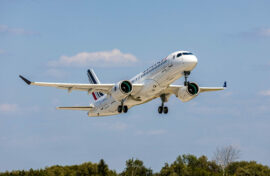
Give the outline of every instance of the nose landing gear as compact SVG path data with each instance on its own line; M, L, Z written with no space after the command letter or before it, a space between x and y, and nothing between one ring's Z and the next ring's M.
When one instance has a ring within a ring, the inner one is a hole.
M184 78L185 76L184 86L186 86L190 83L187 81L188 76L190 75L190 71L184 71Z

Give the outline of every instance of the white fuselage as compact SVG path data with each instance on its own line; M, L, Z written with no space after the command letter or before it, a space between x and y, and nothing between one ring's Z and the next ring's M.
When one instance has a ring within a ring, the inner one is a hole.
M182 76L184 71L192 71L197 64L197 59L195 55L182 55L178 57L179 53L183 53L187 51L179 51L173 53L168 56L137 75L129 81L133 84L143 84L144 86L137 92L130 97L127 98L124 103L126 105L130 108L136 105L145 103L155 98L159 97L162 93L169 85ZM88 116L102 116L113 115L118 114L117 107L122 103L115 100L112 96L108 94L103 96L99 99L93 104L94 108L88 112Z

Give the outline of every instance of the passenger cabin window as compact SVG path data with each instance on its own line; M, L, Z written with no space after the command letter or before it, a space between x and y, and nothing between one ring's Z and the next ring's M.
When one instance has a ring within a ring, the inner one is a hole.
M182 53L178 53L180 54L177 54L177 58L178 57L182 56Z

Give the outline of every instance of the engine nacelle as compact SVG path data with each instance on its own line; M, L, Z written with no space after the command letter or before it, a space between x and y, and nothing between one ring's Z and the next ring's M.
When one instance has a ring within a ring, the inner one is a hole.
M178 96L177 96L181 101L186 102L194 98L198 95L200 91L199 87L196 83L190 82L192 83L188 83L188 85L183 87L179 89L178 94Z
M125 81L121 81L114 86L112 90L111 95L115 100L120 101L125 98L132 93L133 89L132 83L129 81L127 80L123 80Z

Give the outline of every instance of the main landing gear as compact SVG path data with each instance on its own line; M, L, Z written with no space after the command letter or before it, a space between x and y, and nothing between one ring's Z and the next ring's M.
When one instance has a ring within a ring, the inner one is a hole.
M160 96L162 102L161 106L158 107L158 113L162 114L161 113L167 114L168 112L168 107L166 106L164 106L164 102L167 102L166 96L167 95L163 94Z
M158 107L158 113L162 114L161 113L167 114L168 112L168 107L166 106L164 106L164 102L167 102L168 100L168 96L167 96L164 94L163 93L160 97L162 102L161 106ZM189 85L188 79L187 81L189 74L190 76L190 71L184 71L184 79L185 77L184 85L187 86Z
M165 115L166 114L168 113L168 107L163 105L162 105L158 107L158 111L161 115L162 111Z
M128 112L128 108L125 104L124 106L124 102L122 99L121 104L122 105L119 105L117 110L118 110L119 113L123 113L121 112L127 113Z

